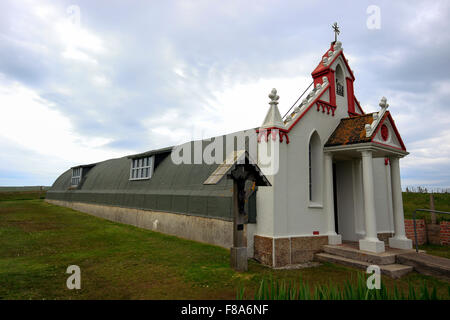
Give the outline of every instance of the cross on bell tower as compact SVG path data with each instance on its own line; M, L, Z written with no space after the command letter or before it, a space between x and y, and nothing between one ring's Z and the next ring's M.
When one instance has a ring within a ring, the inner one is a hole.
M339 26L338 25L336 21L332 26L333 30L333 31L335 34L335 40L334 42L338 41L337 40L337 35L340 34Z

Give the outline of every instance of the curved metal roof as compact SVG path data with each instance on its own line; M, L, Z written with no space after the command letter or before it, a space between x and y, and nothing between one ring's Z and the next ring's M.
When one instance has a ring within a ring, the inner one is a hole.
M204 185L203 183L217 168L219 164L174 164L170 155L172 148L165 148L97 163L83 173L82 180L77 188L71 190L71 181L72 173L70 169L57 178L53 185L47 193L47 198L57 200L82 202L177 213L186 214L232 220L232 181L226 178L214 185ZM130 170L132 158L147 156L154 155L155 159L155 165L152 178L143 180L130 180ZM202 142L203 149L215 140L209 139ZM243 131L229 135L247 134Z

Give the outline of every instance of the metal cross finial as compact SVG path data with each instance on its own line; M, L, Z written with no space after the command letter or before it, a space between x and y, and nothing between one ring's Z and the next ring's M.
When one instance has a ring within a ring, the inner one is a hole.
M332 26L333 30L335 34L335 43L337 40L337 35L340 34L339 26L338 25L336 21Z

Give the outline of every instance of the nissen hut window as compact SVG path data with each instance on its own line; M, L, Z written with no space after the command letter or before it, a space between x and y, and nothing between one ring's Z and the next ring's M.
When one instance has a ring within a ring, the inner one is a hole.
M73 168L72 171L71 185L74 186L78 186L79 182L80 184L82 173L82 167L77 167L79 168Z
M151 178L153 169L153 155L148 157L139 158L135 159L131 159L130 180L138 180L147 179Z

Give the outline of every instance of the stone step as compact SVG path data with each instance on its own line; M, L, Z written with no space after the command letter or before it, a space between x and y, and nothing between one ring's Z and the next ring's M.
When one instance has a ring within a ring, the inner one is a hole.
M414 252L410 253L401 254L397 255L397 262L406 265L413 267L415 271L427 275L438 277L450 282L450 259L448 259L419 252L419 253Z
M366 270L368 266L376 263L370 263L365 261L357 260L335 255L327 253L316 253L315 256L315 260L321 262L328 262L340 264L352 267L361 269ZM395 279L397 279L405 275L413 270L413 267L393 263L395 264L389 264L379 265L381 273Z
M370 264L383 265L396 264L396 253L391 252L375 253L364 251L359 250L351 247L339 245L324 245L323 249L326 253L343 257L350 259L357 260L370 263Z

